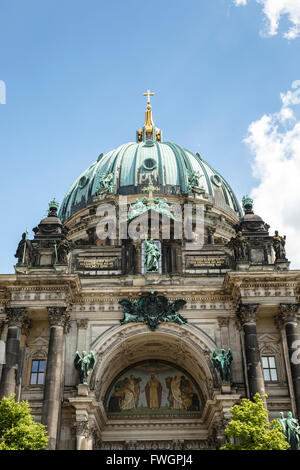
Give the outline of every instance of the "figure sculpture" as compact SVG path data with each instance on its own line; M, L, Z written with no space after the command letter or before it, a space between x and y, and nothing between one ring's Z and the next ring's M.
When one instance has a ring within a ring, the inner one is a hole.
M77 370L78 370L80 379L80 384L87 384L87 379L89 372L89 371L93 369L95 364L95 357L93 351L90 351L90 353L85 352L87 351L82 351L82 355L77 351L76 351L74 359L74 365Z
M246 237L244 237L241 231L238 231L236 237L232 237L227 246L233 249L234 253L234 257L236 261L242 260L246 260L247 258L247 249L248 241Z
M273 245L275 252L275 260L285 260L286 258L285 244L286 242L286 236L283 236L283 237L278 234L278 231L275 231L275 235L273 237Z
M145 262L146 270L152 272L158 272L159 268L159 267L158 263L161 256L161 254L159 249L152 238L148 240L145 240L144 244L145 248Z
M300 450L300 428L299 421L295 418L293 418L292 413L290 410L287 414L287 418L284 418L284 413L282 412L279 413L279 418L277 418L282 427L282 431L286 437L287 440L290 445L291 450Z
M18 245L16 252L14 256L19 259L17 264L31 265L34 260L34 251L30 240L27 239L27 234L25 231L22 235L22 238Z
M227 354L224 349L221 349L221 353L219 355L214 348L211 359L215 367L218 371L220 373L221 379L223 384L228 384L230 381L231 363L233 359L232 353L230 347L227 352Z
M67 239L64 239L60 240L57 246L57 253L58 263L61 264L67 264L68 260L68 254L70 251L70 245Z
M103 175L101 175L99 182L98 194L113 193L114 189L114 185L113 181L114 177L114 174L108 172Z
M177 312L186 304L186 301L182 299L178 299L174 301L170 301L166 297L158 295L156 291L151 291L142 295L139 299L130 300L126 299L122 299L119 303L123 307L124 317L120 322L122 325L131 322L141 322L146 323L153 332L161 322L172 322L180 324L188 324L187 320Z
M194 171L190 171L189 173L188 180L188 192L191 193L195 192L195 188L198 187L199 187L199 179L205 175L200 175L199 172ZM204 189L202 188L201 188L202 190Z

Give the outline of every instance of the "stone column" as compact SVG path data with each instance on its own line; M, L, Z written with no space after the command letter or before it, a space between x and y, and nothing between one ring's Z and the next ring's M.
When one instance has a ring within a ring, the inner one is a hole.
M256 314L259 304L241 304L237 315L243 328L244 336L244 345L247 369L247 374L250 397L251 399L257 392L261 395L265 395L265 388L262 368L260 354L257 337L256 322Z
M74 427L76 434L76 450L92 450L88 448L89 427L88 421L86 420L82 420L84 421L78 421L74 423Z
M68 331L70 317L66 311L66 307L48 307L48 311L50 324L50 334L44 390L44 398L42 418L42 424L46 425L49 439L47 446L47 450L55 450L56 448L57 434L61 403L61 380L64 366L63 359L64 334Z
M6 308L8 327L6 343L5 363L3 367L1 385L0 397L8 397L12 394L16 393L16 382L19 359L21 330L23 325L26 323L27 319L26 309L21 307L14 308Z
M5 319L1 319L0 322L0 383L1 385L2 370L5 363L5 343L7 335L7 320Z
M298 419L300 419L300 354L299 350L300 346L300 335L299 324L297 316L299 310L300 304L280 304L280 313L278 317L284 326L286 335L286 339L288 350L292 380L293 385L294 397L297 411Z

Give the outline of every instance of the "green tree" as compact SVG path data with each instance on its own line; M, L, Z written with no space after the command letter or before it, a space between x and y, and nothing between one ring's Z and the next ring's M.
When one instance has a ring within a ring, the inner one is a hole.
M290 447L283 432L281 424L276 420L268 421L268 411L265 409L263 400L258 393L253 397L253 401L246 399L242 399L241 403L233 406L231 409L232 417L225 430L225 434L228 439L234 439L237 443L228 442L219 449L222 450L286 450Z
M47 443L48 439L45 427L41 424L34 422L31 414L31 410L27 401L16 402L14 394L7 398L3 398L0 403L0 450L40 450L44 449Z

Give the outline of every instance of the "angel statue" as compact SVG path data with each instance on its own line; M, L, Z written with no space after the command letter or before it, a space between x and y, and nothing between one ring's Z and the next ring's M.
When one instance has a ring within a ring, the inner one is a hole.
M231 361L232 363L233 358L231 350L229 348L227 354L224 349L221 349L221 353L219 354L218 355L215 349L212 352L212 356L211 358L214 365L220 374L221 378L223 384L229 383L230 379Z
M77 370L78 370L80 379L80 384L87 384L87 379L89 371L93 369L95 364L95 357L93 351L90 351L90 353L85 352L87 351L82 351L81 357L78 351L76 351L74 359L74 365Z

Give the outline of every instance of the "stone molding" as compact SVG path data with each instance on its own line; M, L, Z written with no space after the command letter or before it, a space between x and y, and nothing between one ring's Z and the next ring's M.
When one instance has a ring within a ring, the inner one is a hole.
M95 449L100 450L168 450L209 450L215 450L214 442L210 439L197 440L193 440L175 439L165 441L145 440L140 441L138 440L126 440L117 442L109 441L103 441L99 439L96 443Z
M29 321L27 315L26 308L22 307L7 307L6 310L7 317L8 327L15 327L22 328Z
M237 314L237 316L242 326L246 324L256 324L256 316L259 305L260 304L254 303L252 304L240 304Z

